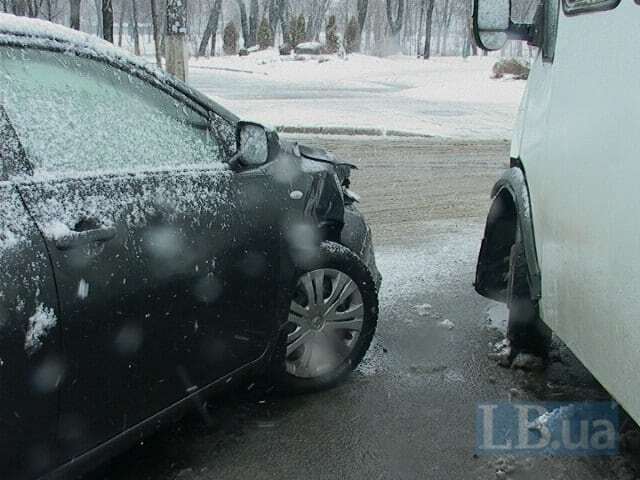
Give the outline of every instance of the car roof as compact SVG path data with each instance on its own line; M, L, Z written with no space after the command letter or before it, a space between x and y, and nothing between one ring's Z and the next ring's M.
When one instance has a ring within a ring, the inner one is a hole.
M43 20L22 17L4 13L0 13L0 46L10 46L72 53L99 61L111 64L126 71L143 73L161 83L166 87L175 89L192 100L217 113L232 123L238 123L238 117L234 114L205 96L143 58L135 56L123 49L116 47L112 44L95 36Z

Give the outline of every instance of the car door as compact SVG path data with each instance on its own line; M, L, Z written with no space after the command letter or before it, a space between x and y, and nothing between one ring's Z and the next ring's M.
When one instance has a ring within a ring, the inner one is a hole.
M242 212L243 201L237 190L248 182L264 186L264 175L251 174L241 181L222 163L223 153L218 136L211 134L209 113L178 95L155 87L137 72L122 70L91 59L53 52L29 50L5 54L0 66L9 82L3 93L9 114L35 172L17 185L45 238L52 258L60 299L65 355L69 369L61 394L60 438L64 461L131 427L256 357L252 341L251 316L232 314L234 293L228 276L238 264L236 252L247 251L240 225L250 219Z
M26 210L14 183L10 180L12 175L20 172L15 168L21 159L19 145L0 104L0 412L0 476L7 479L18 480L33 478L55 465L56 455L55 446L58 415L58 388L66 373L65 363L60 351L59 313L53 274L43 238Z

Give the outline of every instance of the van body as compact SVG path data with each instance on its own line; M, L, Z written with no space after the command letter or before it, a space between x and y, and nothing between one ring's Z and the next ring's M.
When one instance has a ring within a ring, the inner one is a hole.
M514 204L515 225L520 225L525 247L531 298L538 304L540 317L572 351L636 421L640 422L640 402L636 369L640 363L640 220L637 215L640 205L640 56L640 2L636 0L595 1L545 0L531 25L516 25L511 18L505 28L504 18L486 13L493 6L499 10L509 2L477 0L474 21L476 39L493 50L508 38L525 39L540 47L538 55L533 63L512 140L511 169L494 189L495 203L510 196ZM509 231L498 232L504 223L498 222L494 202L481 251L476 286L479 292L492 298L504 299L504 286L499 278L502 266L496 260L507 250L496 238L511 238Z

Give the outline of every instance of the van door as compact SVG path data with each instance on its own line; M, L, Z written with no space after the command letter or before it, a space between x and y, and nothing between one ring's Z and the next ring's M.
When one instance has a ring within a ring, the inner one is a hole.
M530 139L523 146L523 157L532 196L533 215L542 274L542 300L544 319L596 377L636 419L640 421L640 398L636 381L640 331L637 320L640 285L640 264L638 260L640 225L636 218L640 202L637 180L640 174L640 138L636 132L640 119L640 101L638 77L640 58L635 47L640 41L640 6L635 2L565 2L565 8L580 3L580 14L561 13L554 64L547 67L549 100L545 122L528 117L524 135ZM537 138L545 138L544 150L535 148ZM537 96L529 101L539 105Z
M66 363L60 352L60 316L51 266L43 238L26 210L14 184L8 179L20 157L19 145L0 104L0 219L0 470L2 478L18 480L35 478L56 464L55 440L58 416L58 388L66 375Z

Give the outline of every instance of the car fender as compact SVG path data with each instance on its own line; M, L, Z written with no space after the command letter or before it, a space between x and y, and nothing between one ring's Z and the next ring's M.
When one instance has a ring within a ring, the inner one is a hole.
M506 275L508 271L508 262L503 261L508 258L511 247L515 241L518 230L524 246L529 275L529 281L532 299L537 300L541 297L541 275L538 261L529 191L525 173L519 161L515 160L512 167L503 174L493 187L491 194L493 201L487 222L478 260L475 285L476 291L482 295L500 301L505 301L506 285Z

